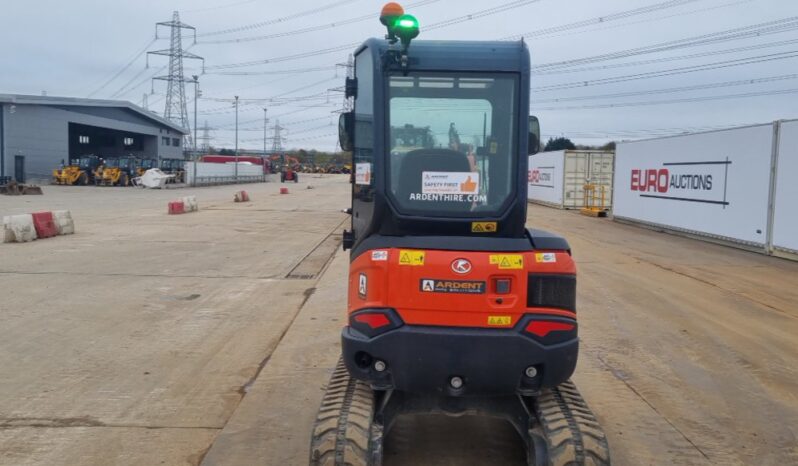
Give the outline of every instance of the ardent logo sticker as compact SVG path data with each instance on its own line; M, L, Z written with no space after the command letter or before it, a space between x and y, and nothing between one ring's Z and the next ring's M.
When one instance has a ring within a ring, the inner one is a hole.
M484 294L486 289L486 281L480 281L453 280L443 279L437 279L421 278L419 285L420 291L431 293L448 293L471 294Z
M458 274L468 274L472 269L472 264L467 259L459 258L453 261L451 265L452 270Z

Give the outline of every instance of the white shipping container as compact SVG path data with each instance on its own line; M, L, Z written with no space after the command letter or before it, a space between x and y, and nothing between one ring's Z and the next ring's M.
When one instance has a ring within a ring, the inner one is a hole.
M539 153L529 157L528 170L528 197L530 201L560 208L573 209L579 209L585 206L585 197L584 186L589 183L598 186L596 193L600 195L600 187L604 188L605 198L604 207L611 207L613 183L614 153L609 151L592 151L565 150Z
M764 248L767 241L768 203L773 145L773 124L768 124L640 141L619 143L616 150L613 213L618 218L738 243Z
M196 175L201 182L203 178L230 178L234 177L236 172L235 163L219 163L197 162ZM238 162L238 178L263 176L263 166L249 163ZM193 183L194 170L193 165L196 162L185 162L184 168L186 175L186 181L189 185Z
M795 254L798 254L798 184L795 180L798 169L798 120L781 122L779 133L777 168L774 203L774 210L772 244L774 249Z

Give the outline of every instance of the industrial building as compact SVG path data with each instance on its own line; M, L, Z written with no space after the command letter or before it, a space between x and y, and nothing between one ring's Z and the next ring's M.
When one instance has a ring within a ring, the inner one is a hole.
M0 176L12 176L20 182L50 180L52 170L64 162L86 155L96 155L106 159L123 156L132 156L150 159L183 158L183 136L189 133L186 129L130 102L60 97L0 94Z

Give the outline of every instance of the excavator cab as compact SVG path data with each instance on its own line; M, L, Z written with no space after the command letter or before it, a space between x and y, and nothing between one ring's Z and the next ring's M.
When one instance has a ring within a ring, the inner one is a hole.
M369 39L355 51L355 78L346 78L345 93L354 99L354 110L339 117L339 144L353 153L351 228L343 233L343 246L350 251L347 322L342 331L342 356L322 404L311 447L311 464L324 464L325 458L335 457L335 464L380 464L383 440L399 414L475 414L504 418L512 424L525 442L529 465L568 464L610 464L606 438L570 380L577 363L576 267L567 240L555 234L527 227L527 157L539 150L540 130L537 118L530 116L530 55L525 42L412 41L418 34L418 22L395 4L387 4L381 16L389 31L386 40ZM328 430L333 413L340 414L335 429Z

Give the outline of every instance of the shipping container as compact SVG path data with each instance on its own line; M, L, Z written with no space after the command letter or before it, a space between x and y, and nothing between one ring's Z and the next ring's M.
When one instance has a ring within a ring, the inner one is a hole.
M267 157L247 155L232 156L228 155L204 155L200 157L200 162L217 163L233 163L237 161L240 163L243 162L249 162L255 165L263 166L263 174L270 174L271 162Z
M776 165L773 192L773 219L771 244L773 253L779 255L795 259L798 255L798 184L795 180L798 169L798 120L778 122L778 144L776 150Z
M226 163L196 162L196 170L197 184L213 184L230 183L235 181L236 171L236 162ZM245 182L264 181L265 177L262 166L253 164L249 162L239 162L237 171L238 177L238 181ZM195 162L185 162L186 183L190 185L194 184L194 166Z
M616 149L613 213L615 219L636 222L662 229L675 231L736 244L766 252L768 243L769 203L771 184L771 168L776 155L773 124L766 124L638 141L619 143Z
M564 150L538 153L529 157L528 176L528 201L565 209L580 209L586 206L585 185L595 185L595 195L599 199L603 191L605 208L610 208L613 188L614 151Z

